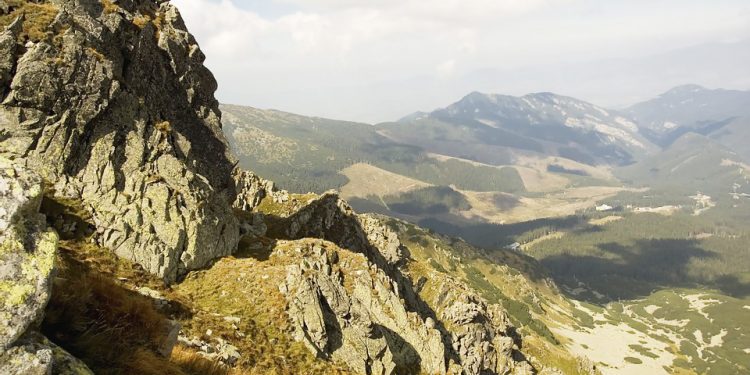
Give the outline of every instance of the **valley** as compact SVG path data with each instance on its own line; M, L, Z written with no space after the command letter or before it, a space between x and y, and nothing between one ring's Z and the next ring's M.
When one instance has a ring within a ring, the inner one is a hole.
M440 234L461 238L491 254L495 252L515 253L533 260L552 278L569 303L550 303L542 316L530 309L571 352L594 361L602 374L720 374L745 372L750 359L750 334L744 326L750 301L750 260L746 247L750 236L750 183L744 146L749 139L728 137L724 125L695 127L708 122L741 115L749 103L741 93L712 91L692 87L663 94L658 100L686 100L685 94L717 104L716 95L730 101L698 116L675 110L664 118L657 108L670 107L667 103L636 105L620 114L571 99L550 94L533 94L519 99L474 93L444 109L408 116L398 122L374 125L356 124L358 132L347 148L327 145L326 159L344 164L338 169L330 163L312 163L339 177L328 188L338 189L357 211L383 214L411 222ZM231 119L229 130L239 134L251 124L286 142L308 147L313 156L323 149L314 140L323 134L342 132L347 124L319 118L308 120L321 126L298 126L317 135L300 138L272 112L247 108L244 113L256 113L263 121L235 115L239 107L224 106ZM316 191L316 186L304 184L310 179L249 156L240 163L267 165L269 175L292 179L304 191ZM663 123L668 134L659 139L652 130ZM639 129L641 120L658 116ZM237 150L244 149L245 142L232 143ZM548 133L554 128L554 138L536 136ZM485 274L490 283L502 283Z

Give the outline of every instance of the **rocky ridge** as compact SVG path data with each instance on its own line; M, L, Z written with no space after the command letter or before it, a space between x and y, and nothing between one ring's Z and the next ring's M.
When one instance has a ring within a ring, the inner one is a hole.
M490 305L460 281L448 279L441 280L440 300L437 304L425 302L417 291L416 281L408 271L409 255L396 233L375 216L357 214L332 191L323 195L307 198L303 203L291 202L289 211L277 209L266 217L269 237L290 239L317 238L332 242L340 248L365 255L366 263L359 269L351 264L338 267L345 270L336 273L337 253L330 254L323 246L316 246L306 252L301 247L295 250L304 254L301 264L289 268L286 281L282 288L289 300L291 317L296 323L298 338L306 342L316 353L340 358L354 368L363 368L365 373L389 373L387 369L420 369L428 373L459 373L471 374L494 373L533 373L533 368L523 360L515 360L511 352L517 349L507 315L499 305ZM350 340L355 337L368 344L357 349L341 342L341 332L328 335L332 327L343 327L350 330L343 336ZM357 275L347 291L342 272ZM389 350L383 350L381 345L371 339L386 336Z

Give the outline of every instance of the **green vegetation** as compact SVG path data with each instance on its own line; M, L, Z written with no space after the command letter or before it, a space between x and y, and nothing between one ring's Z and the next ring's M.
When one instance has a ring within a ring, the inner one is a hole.
M750 288L747 277L747 271L750 267L750 256L747 252L747 243L750 238L750 229L745 222L727 222L728 216L714 217L709 211L705 214L696 216L684 213L676 213L670 216L654 214L625 214L623 219L602 225L590 225L581 219L578 225L565 230L566 235L548 239L531 247L528 252L536 258L565 284L576 286L574 278L594 287L610 299L635 298L649 294L653 289L661 287L687 287L693 285L705 285L718 288L729 294L740 296L748 295Z
M641 364L643 363L641 359L633 357L625 357L624 360L629 363L636 364Z
M419 147L397 143L379 134L376 127L364 124L301 116L275 111L262 111L247 107L223 105L225 134L238 155L242 166L273 180L285 189L295 192L321 192L331 189L339 189L349 181L340 171L356 163L367 163L388 171L436 185L455 185L458 189L484 191L524 192L523 182L514 168L498 168L474 165L470 163L453 159L442 161L430 157Z

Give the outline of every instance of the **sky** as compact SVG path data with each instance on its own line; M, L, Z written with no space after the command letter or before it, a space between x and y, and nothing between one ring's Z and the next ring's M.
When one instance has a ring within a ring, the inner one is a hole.
M712 88L750 89L750 0L737 0L289 0L173 0L207 57L206 64L220 83L216 96L223 103L275 109L307 115L372 123L392 121L416 111L427 111L448 105L472 91L517 95L535 92L551 92L571 96L616 109L653 97L676 85L693 83Z

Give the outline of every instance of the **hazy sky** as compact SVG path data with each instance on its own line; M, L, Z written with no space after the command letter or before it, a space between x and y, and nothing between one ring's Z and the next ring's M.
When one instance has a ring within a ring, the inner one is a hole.
M696 83L711 87L750 89L750 0L391 0L371 1L343 0L174 0L207 57L206 63L219 81L217 96L221 102L284 110L304 114L368 122L390 121L417 110L430 110L452 103L473 90L517 95L545 90L577 97L605 106L621 107L656 95L677 84Z

